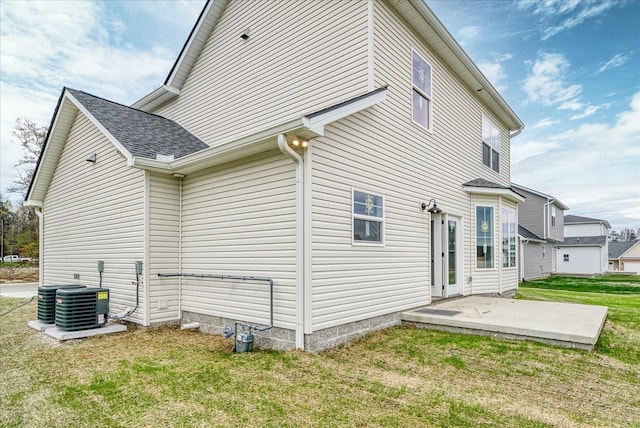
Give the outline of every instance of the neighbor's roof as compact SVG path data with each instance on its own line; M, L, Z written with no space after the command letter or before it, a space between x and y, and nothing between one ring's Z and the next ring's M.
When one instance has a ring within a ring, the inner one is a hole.
M565 237L564 242L557 245L562 246L604 246L607 242L607 236L587 236L585 237Z
M546 199L559 208L563 210L568 210L569 208L558 199L551 195L547 194L519 185L515 183L511 183L512 188L513 188L520 192L524 192L532 194L540 197Z
M633 241L631 242L610 242L608 246L608 258L613 259L617 259L637 242Z
M134 156L155 159L158 154L172 156L177 159L181 157L209 147L209 146L172 120L129 107L80 91L72 89L66 89L70 94L84 106L95 119L101 124Z
M525 228L524 226L518 225L518 233L521 237L525 239L538 241L542 242L546 242L545 241L544 239L539 237L532 232Z
M607 228L611 228L610 224L605 220L598 219L580 216L574 215L565 215L564 218L564 225L571 224L582 224L601 223L606 224Z

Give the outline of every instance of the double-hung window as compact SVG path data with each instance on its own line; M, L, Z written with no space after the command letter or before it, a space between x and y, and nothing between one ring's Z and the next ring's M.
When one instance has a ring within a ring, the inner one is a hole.
M372 193L353 190L352 206L353 224L353 243L374 243L383 244L384 218L384 197Z
M496 172L499 172L500 137L500 132L498 127L487 116L483 115L482 118L482 152L483 164L487 166Z
M414 51L412 53L412 85L413 89L412 100L412 111L413 121L428 130L431 130L431 112L432 90L432 73L431 65L424 60L419 54Z
M554 227L556 226L556 207L553 205L551 205L551 226Z
M478 269L490 268L494 268L494 208L486 206L476 206L476 256L477 258L476 265Z
M502 264L503 268L510 268L516 266L516 231L515 210L506 208L502 208L502 251L503 257Z

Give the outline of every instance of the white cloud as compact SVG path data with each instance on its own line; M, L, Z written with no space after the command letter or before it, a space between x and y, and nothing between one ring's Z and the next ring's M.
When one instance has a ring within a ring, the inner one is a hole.
M578 97L582 90L581 84L570 84L566 82L569 73L570 63L562 54L552 53L541 53L533 65L530 74L525 78L524 88L529 100L540 104L544 106L557 106L561 109L579 110L582 106L579 101Z
M585 118L591 116L596 113L596 112L602 108L606 108L611 104L605 104L600 106L595 106L591 105L587 106L585 110L581 113L574 115L570 117L570 120L576 120Z
M0 77L0 127L2 153L0 181L0 191L4 191L16 177L15 165L21 157L21 149L10 137L17 117L26 117L39 123L48 124L63 86L79 89L125 104L131 103L144 95L164 80L201 8L203 2L183 1L174 2L136 2L116 3L88 1L45 1L3 2L0 11L0 35L2 42L0 53L1 72ZM144 25L163 29L157 32L159 41L180 38L172 50L153 42L142 48L135 45L137 41L128 34ZM131 16L145 18L135 22L135 28L118 15L122 10L113 12L118 7L125 8Z
M629 59L628 55L622 54L616 54L615 56L608 61L602 66L600 68L597 73L602 73L607 70L611 68L616 68L621 66L626 63Z
M541 120L531 127L535 129L540 128L545 128L560 123L560 121L558 120L554 120L548 117Z
M511 151L511 164L515 165L529 158L539 156L549 152L556 147L556 142L541 142L531 141L518 144L519 143L512 144Z
M610 0L547 0L543 1L535 0L520 0L515 4L519 10L532 10L533 15L538 16L541 29L541 38L543 41L583 23L592 18L600 16L609 9L613 7L616 3Z
M629 108L617 116L615 123L587 123L561 133L542 137L538 136L536 142L524 142L518 146L516 139L512 149L518 166L512 169L512 180L528 187L552 194L561 200L571 208L570 213L588 215L605 219L617 227L637 227L640 222L640 150L640 91L632 96ZM547 147L543 144L554 144ZM535 155L535 150L541 153ZM526 156L518 152L525 152Z
M458 32L458 39L460 42L462 44L467 41L475 38L479 36L480 31L480 27L478 26L466 26L461 28Z
M498 91L503 92L509 87L505 82L509 79L501 63L512 59L512 55L508 53L504 54L496 55L493 62L478 62L478 67L482 72L495 87Z
M612 1L602 1L587 5L575 15L567 18L558 25L547 27L542 34L542 40L546 40L559 33L572 28L582 23L590 18L599 16L614 5ZM558 9L558 13L566 13L566 10ZM582 4L587 4L587 2L583 2Z

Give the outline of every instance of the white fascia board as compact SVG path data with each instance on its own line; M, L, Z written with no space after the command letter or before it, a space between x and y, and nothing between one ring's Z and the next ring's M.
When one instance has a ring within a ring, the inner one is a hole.
M157 88L131 105L132 108L148 112L151 111L162 104L180 95L180 90L166 85L162 85Z
M264 145L273 143L273 148L277 148L277 136L281 134L299 134L306 130L300 118L271 127L253 134L248 135L216 145L182 157L170 162L163 162L147 159L136 159L136 165L141 167L145 164L151 166L158 166L164 163L168 168L167 172L172 172L184 174L192 173L201 169L220 163L223 158L225 162L235 159L248 156L252 154L251 147L259 148Z
M377 91L369 95L364 96L352 102L345 102L345 104L336 108L328 108L326 113L315 114L302 117L303 125L318 135L324 136L324 126L336 121L370 107L386 100L387 98L387 90L385 87L384 90Z
M57 145L56 142L60 126L61 117L63 117L69 108L76 109L77 112L77 107L70 101L66 99L63 94L48 136L48 140L46 141L35 171L31 188L27 196L27 200L36 203L38 202L42 203L46 189L40 189L43 180L47 181L47 188L53 174L53 167L48 168L49 177L43 177L44 171L48 169L46 164L53 163L57 163L60 155L61 149L57 152L57 157L54 151L55 159L50 159L52 150L56 150L58 147L52 148ZM36 193L41 193L41 195L35 196ZM38 205L30 205L25 202L26 205L33 206ZM67 128L70 129L70 123ZM66 93L66 88L64 92Z
M128 165L132 166L133 162L133 157L131 153L101 124L74 96L67 91L65 93L65 97L68 97L75 105L108 139L123 155L127 159Z
M25 200L24 204L25 206L36 207L42 208L44 204L43 205L43 201L39 200L27 199L29 200Z
M467 193L476 194L502 196L512 201L518 203L522 203L526 199L509 189L494 188L486 187L464 186L463 185L463 188Z
M133 156L131 162L128 163L128 167L129 166L146 170L165 173L172 173L173 171L171 168L170 162L164 162L146 158L137 157Z

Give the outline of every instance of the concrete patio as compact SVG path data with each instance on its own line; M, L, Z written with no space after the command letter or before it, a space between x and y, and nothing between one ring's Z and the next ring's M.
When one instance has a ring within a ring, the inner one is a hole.
M607 315L608 307L588 305L473 296L458 299L443 301L422 309L401 314L403 323L423 328L492 336L510 339L531 340L564 347L592 350L599 337Z

